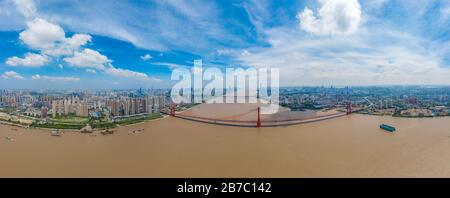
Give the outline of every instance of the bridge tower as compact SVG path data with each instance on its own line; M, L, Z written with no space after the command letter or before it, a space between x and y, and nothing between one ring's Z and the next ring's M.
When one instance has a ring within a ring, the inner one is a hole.
M352 110L350 101L347 101L346 104L346 111L347 115L351 114L352 112Z
M170 108L170 114L171 116L175 116L176 106L176 104L175 103L171 103Z
M347 93L346 108L346 111L347 115L351 114L352 112L351 103L349 97L349 88L347 85L346 89Z
M258 107L257 111L258 111L257 126L257 128L260 128L261 126L261 122L260 111L260 107Z

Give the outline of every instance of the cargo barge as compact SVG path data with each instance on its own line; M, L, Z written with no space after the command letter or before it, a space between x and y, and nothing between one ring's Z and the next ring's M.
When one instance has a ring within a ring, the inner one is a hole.
M397 129L396 128L385 124L381 124L380 127L380 128L385 130L389 132L393 132Z

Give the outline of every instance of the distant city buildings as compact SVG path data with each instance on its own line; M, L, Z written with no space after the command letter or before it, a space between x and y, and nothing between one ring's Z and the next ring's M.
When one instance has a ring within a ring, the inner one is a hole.
M360 113L364 113L374 115L388 115L410 117L422 117L445 116L449 115L450 103L450 86L367 86L365 87L308 87L290 87L280 88L280 104L293 110L300 111L310 109L339 108L343 108L346 101L350 101L352 105L356 105L361 109Z
M53 117L65 115L74 114L77 116L82 117L88 117L89 115L89 111L88 104L86 99L82 100L81 100L77 97L72 97L70 98L58 100L53 100L52 103L52 115Z
M43 119L47 118L48 114L47 116L48 112L48 108L46 107L42 107L41 112L41 118L45 118Z
M159 113L164 107L167 103L165 94L160 96L153 96L131 97L126 96L112 97L106 97L102 99L98 98L98 97L93 101L87 98L81 100L77 97L73 97L64 99L54 100L52 102L52 116L55 117L57 116L73 114L80 117L87 117L89 116L98 118L100 113L105 110L113 117L122 116L129 116L138 114L149 113Z
M117 99L110 99L106 100L106 106L109 111L113 117L122 116L126 116L145 113L159 113L164 107L168 105L168 101L164 95L159 96L148 96L136 98L128 98L124 97Z
M106 121L117 120L165 111L170 105L171 101L169 97L171 91L166 89L148 90L141 89L131 90L67 91L40 91L18 90L0 90L0 110L6 114L47 122L48 117L70 116L89 117L99 121ZM450 86L427 87L423 86L369 86L367 87L281 87L279 100L281 105L295 111L340 108L344 110L348 101L357 109L363 109L360 113L377 115L412 116L445 116L450 114Z
M48 127L56 123L59 124L58 127L67 128L79 128L80 123L87 123L92 124L92 127L114 127L114 123L118 121L125 122L129 119L139 119L148 117L151 114L159 113L170 105L169 90L159 89L143 89L135 90L131 89L129 90L107 90L89 91L85 90L77 91L52 90L42 91L18 90L0 90L0 121L29 126L33 124L39 127ZM69 120L70 124L63 126L57 120Z

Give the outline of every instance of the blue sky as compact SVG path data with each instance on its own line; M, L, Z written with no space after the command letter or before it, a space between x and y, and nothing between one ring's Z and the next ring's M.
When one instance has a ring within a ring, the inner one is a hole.
M321 85L378 85L401 84L450 84L450 33L450 2L445 0L288 0L268 1L264 0L204 1L159 0L111 1L83 0L0 0L0 88L28 88L32 89L71 88L132 88L171 87L170 74L173 69L179 67L192 67L194 59L202 59L205 67L276 67L280 69L280 84L284 86Z

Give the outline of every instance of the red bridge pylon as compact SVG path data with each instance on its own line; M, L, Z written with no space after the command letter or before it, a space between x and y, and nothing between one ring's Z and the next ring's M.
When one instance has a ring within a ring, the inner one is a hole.
M260 108L259 106L257 110L258 110L257 126L257 128L260 128L261 126L261 121L260 112Z
M346 111L347 115L351 114L352 112L351 103L348 101L347 100L346 107Z
M176 104L174 103L173 102L170 106L170 114L171 116L175 116L176 108Z

